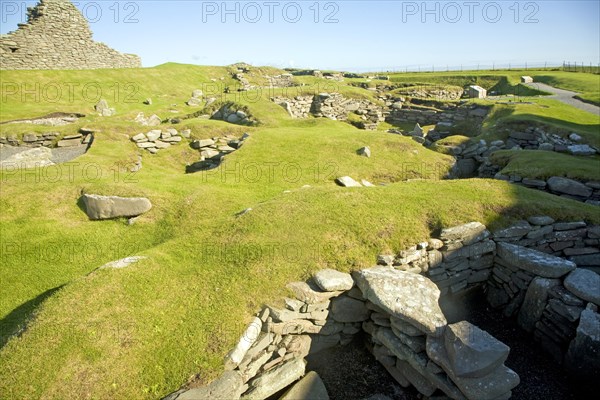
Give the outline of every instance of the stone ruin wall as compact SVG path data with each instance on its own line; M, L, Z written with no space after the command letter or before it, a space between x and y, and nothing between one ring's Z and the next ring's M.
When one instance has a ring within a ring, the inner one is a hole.
M28 23L19 25L17 30L5 35L0 36L0 70L40 70L73 69L130 68L141 68L141 59L136 55L119 53L102 43L93 41L89 24L78 9L69 0L41 0L37 6L28 9Z
M546 216L534 216L491 234L482 223L474 222L442 230L439 239L430 239L395 254L383 254L378 257L379 266L347 274L331 270L320 270L307 282L295 282L288 285L295 298L285 299L285 308L266 306L252 320L237 345L225 358L225 374L208 386L178 390L163 400L179 400L208 397L239 399L265 399L294 383L306 373L305 357L333 346L349 344L360 331L366 333L367 348L402 387L414 386L425 398L448 398L456 400L509 399L521 378L504 364L511 349L484 331L466 321L449 324L437 302L445 296L460 296L476 287L484 287L488 303L509 318L516 318L520 327L531 334L535 341L582 384L595 386L600 360L592 355L600 351L600 339L597 334L600 277L591 270L600 266L600 227L582 222L557 222ZM313 386L324 386L312 371L304 378ZM289 400L299 398L294 386L281 399Z

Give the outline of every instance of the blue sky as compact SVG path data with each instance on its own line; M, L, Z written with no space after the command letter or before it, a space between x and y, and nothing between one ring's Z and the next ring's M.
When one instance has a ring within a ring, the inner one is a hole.
M73 1L90 21L95 40L101 41L118 50L140 55L144 66L152 66L169 61L205 65L225 65L240 61L256 65L373 71L435 69L502 66L558 64L564 61L600 64L600 1L431 1L281 1L277 0L228 2L187 0L183 1L146 0L134 1ZM16 24L24 20L26 6L34 5L36 1L16 1L0 0L1 34L16 29Z

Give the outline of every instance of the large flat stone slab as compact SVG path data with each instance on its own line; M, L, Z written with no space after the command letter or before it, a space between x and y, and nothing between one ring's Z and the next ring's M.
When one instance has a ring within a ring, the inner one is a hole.
M560 177L551 177L547 182L549 189L554 192L576 196L587 197L591 195L593 190L589 187L580 182L568 178Z
M564 281L564 286L571 292L582 299L600 306L600 275L592 271L584 269L577 268L568 275Z
M361 322L369 319L370 312L363 301L362 301L345 296L342 296L331 300L331 316L335 321L344 323Z
M201 399L228 400L235 400L239 399L242 392L242 377L238 371L227 371L217 379L204 387L187 390L181 390L166 397L162 400L197 400Z
M471 222L466 224L449 228L443 229L440 235L440 239L447 241L461 241L465 244L469 244L472 242L476 241L477 238L483 235L486 230L485 226L479 222Z
M493 372L505 362L508 356L510 349L509 347L478 327L466 321L462 321L457 323L449 325L444 334L446 350L451 367L457 377L476 378L485 376Z
M336 297L343 293L343 291L335 291L325 292L320 289L314 282L310 281L308 282L295 282L289 283L286 287L292 291L297 299L304 302L308 304L312 304L321 303L329 300L334 297Z
M497 248L497 255L510 265L527 271L539 276L550 278L557 278L562 277L576 268L576 264L570 261L535 250L507 243L498 243Z
M595 385L600 388L597 382L600 375L600 314L588 308L581 313L580 320L575 338L570 345L565 358L565 364L569 371L578 379L589 384L595 382Z
M241 363L248 351L256 341L260 335L262 328L262 322L260 318L254 317L240 338L235 348L231 350L225 358L225 368L229 370L233 369Z
M528 288L522 305L519 311L518 318L518 323L522 328L528 332L533 332L536 323L540 320L544 310L548 302L548 294L551 288L560 284L561 280L537 277L533 279Z
M287 362L266 372L249 382L249 389L241 399L254 400L260 400L265 399L285 388L302 377L305 372L305 361L299 358L295 358Z
M518 375L506 366L502 365L491 373L483 377L471 378L460 377L456 376L452 368L451 363L445 348L444 338L437 338L432 336L428 336L427 341L427 355L448 374L449 377L465 396L470 400L494 400L502 396L506 396L511 390L519 384L520 380Z
M319 271L315 274L313 278L316 284L324 291L330 292L344 290L342 291L350 290L354 286L354 282L350 274L338 271L331 269L324 269Z
M123 217L134 217L145 213L152 208L151 202L146 198L127 198L115 196L104 196L92 194L84 194L82 197L88 217L93 220L109 219Z
M51 160L53 156L51 149L44 147L40 147L21 151L11 156L0 162L0 169L11 170L17 169L38 168L56 165Z
M329 396L327 391L323 382L317 373L313 371L310 371L298 382L282 396L279 400L329 400Z
M335 180L338 185L345 187L362 187L362 185L349 176L342 176L344 177L339 177Z
M438 303L440 292L437 286L430 280L418 274L396 270L392 268L383 266L359 271L355 275L355 280L364 297L387 312L393 317L403 319L429 335L440 336L447 323Z

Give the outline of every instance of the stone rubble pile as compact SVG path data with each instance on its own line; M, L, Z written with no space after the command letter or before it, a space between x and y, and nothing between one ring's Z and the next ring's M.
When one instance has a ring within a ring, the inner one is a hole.
M212 114L210 118L217 120L222 120L231 123L241 125L252 125L256 123L256 121L249 113L245 107L239 106L232 103L227 103L220 108Z
M194 149L199 150L200 154L200 160L193 164L189 165L186 169L188 173L195 172L202 170L211 169L217 167L225 156L234 152L242 147L246 140L251 136L246 133L240 137L231 134L220 137L215 137L207 139L193 140L190 145Z
M183 130L179 133L176 129L168 128L163 130L159 129L152 130L145 133L140 133L132 137L131 140L136 144L138 148L146 150L152 154L156 154L159 150L168 148L181 142L185 138L189 138L191 134L191 130Z
M162 121L158 115L154 114L149 117L145 117L144 112L140 112L133 121L136 122L143 126L157 126L161 125Z
M233 79L237 80L240 84L240 86L237 91L246 91L251 90L256 87L251 85L247 78L245 78L244 73L240 72L233 74Z
M580 144L582 137L574 133L570 134L568 138L564 138L556 134L547 133L543 127L527 127L524 132L518 131L513 131L509 133L509 137L506 143L506 147L510 149L523 149L540 150L561 152L581 156L589 156L597 153L598 150L586 144Z
M202 99L203 94L203 90L197 89L192 92L191 98L185 103L189 106L199 106L203 104L204 103Z
M107 101L103 99L100 99L98 103L94 106L95 111L101 116L106 117L112 116L116 114L116 110L114 108L110 108Z
M295 86L293 79L293 75L288 73L274 76L265 76L269 83L269 88L274 88L291 87Z
M282 97L275 97L270 100L281 106L294 118L306 118L311 115L318 117L325 117L334 120L348 120L348 113L353 113L359 116L361 120L359 127L363 129L374 130L377 128L377 124L385 120L385 113L382 107L375 104L367 100L363 100L347 98L338 93L323 93L313 96L297 96L293 99Z

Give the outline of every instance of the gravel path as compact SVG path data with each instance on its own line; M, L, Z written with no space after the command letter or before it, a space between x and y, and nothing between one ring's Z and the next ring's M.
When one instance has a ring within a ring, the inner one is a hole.
M542 83L537 83L536 82L532 83L524 84L530 87L536 89L554 94L550 96L545 96L548 98L555 99L559 101L572 106L591 113L598 115L600 115L600 107L582 101L573 97L579 93L566 90L556 88L546 84Z

